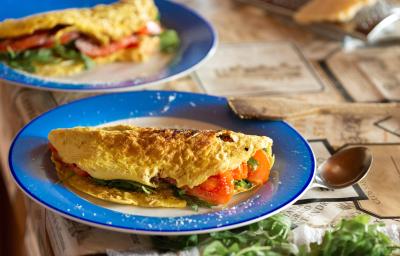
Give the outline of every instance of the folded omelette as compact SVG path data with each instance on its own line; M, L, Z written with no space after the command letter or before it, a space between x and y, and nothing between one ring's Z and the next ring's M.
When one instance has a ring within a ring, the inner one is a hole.
M15 68L40 75L47 76L60 76L71 75L92 67L93 65L121 61L132 61L139 62L148 59L151 55L159 50L166 52L174 51L178 46L179 39L175 31L163 29L160 23L158 10L152 0L123 0L109 5L98 5L92 8L69 9L39 14L19 19L7 19L0 23L0 60Z
M48 136L53 161L60 179L63 183L97 198L117 203L151 207L184 207L188 205L218 205L228 203L233 195L253 188L263 184L268 180L270 171L275 159L271 152L272 140L265 136L247 135L227 130L187 130L146 128L123 125L99 128L83 127L52 130Z

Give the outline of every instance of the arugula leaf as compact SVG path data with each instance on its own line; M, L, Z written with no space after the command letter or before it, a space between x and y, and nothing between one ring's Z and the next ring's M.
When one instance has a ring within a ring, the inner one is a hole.
M31 60L32 61L40 63L53 63L57 62L57 60L53 53L51 49L38 49L40 50L32 51L28 50L24 52L23 53L23 57Z
M7 47L7 51L9 58L13 59L14 58L16 57L16 53L11 49L13 48Z
M29 72L34 73L36 70L34 65L35 63L44 64L56 63L65 60L71 60L75 62L80 62L84 63L86 69L92 68L95 64L92 59L82 53L75 48L73 44L63 45L58 43L52 48L46 48L26 50L21 52L14 52L11 48L5 53L0 53L0 61L4 61L8 65L13 68L20 69Z
M164 31L159 35L160 39L160 50L165 53L170 53L174 52L179 48L180 44L180 40L178 35L176 31L174 30L169 29Z
M195 246L202 247L202 255L207 256L212 256L216 255L225 256L248 256L265 255L269 256L284 255L295 255L297 252L297 247L287 241L291 225L290 219L282 215L276 215L262 221L255 223L243 228L240 228L229 231L214 232L209 234L185 236L173 237L153 237L153 243L159 250L183 250Z
M251 157L247 162L247 165L250 166L251 171L253 171L257 170L259 164L257 160L255 158Z
M270 156L272 155L272 148L270 147L266 148L263 148L264 152L266 152L267 155Z
M81 61L85 64L85 69L90 69L94 67L95 65L94 61L89 57L76 49L75 49L73 44L69 44L65 46L60 44L56 44L54 48L55 52L64 59L69 59L77 61Z
M196 197L192 196L186 194L185 190L177 188L175 186L171 187L174 189L175 193L176 196L186 201L189 207L191 207L194 211L198 211L198 208L201 207L211 208L213 205L205 201L201 200Z
M234 180L235 189L236 188L250 189L253 185L251 182L245 179L241 179L243 180Z
M80 53L80 57L84 64L86 70L87 68L87 70L93 68L95 66L95 62L89 57L86 55L82 53Z
M345 219L341 220L340 224L332 231L327 231L324 236L321 244L313 243L310 246L311 250L308 254L304 253L304 247L302 250L303 255L320 255L324 256L345 255L343 256L352 255L360 255L382 256L391 255L394 250L400 248L399 246L394 246L389 238L383 233L378 230L378 227L382 226L382 224L369 224L370 217L366 215L360 215L348 220Z
M151 190L147 188L147 187L142 185L141 188L143 191L144 192L147 194L151 194L155 191L153 190Z
M122 180L106 180L98 179L91 177L92 181L99 185L117 188L130 191L139 192L143 192L147 194L151 194L155 192L154 188L150 187L134 181Z
M261 221L242 228L234 229L230 231L224 231L207 234L186 236L170 237L152 237L154 246L160 250L166 251L175 250L183 250L191 247L196 246L202 249L202 255L207 256L256 256L261 255L266 256L289 255L306 256L304 255L319 256L332 256L336 255L349 256L353 255L358 256L364 255L381 256L391 255L395 250L400 248L398 245L393 245L389 238L381 232L378 231L378 227L382 224L369 224L369 216L363 215L358 216L352 219L344 220L333 230L325 233L322 244L312 243L310 252L303 246L298 250L297 246L289 242L289 235L291 231L291 222L289 218L283 215L278 214Z
M217 240L212 242L205 248L203 252L203 256L207 256L222 255L226 255L229 253L229 249L221 242ZM234 251L237 252L237 246L235 246Z
M36 69L30 62L24 61L10 60L5 62L11 67L16 69L20 69L25 71L30 72L32 73L36 71Z

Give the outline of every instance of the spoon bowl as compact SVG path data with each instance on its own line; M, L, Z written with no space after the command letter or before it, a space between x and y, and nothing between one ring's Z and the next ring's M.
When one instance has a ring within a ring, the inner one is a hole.
M321 187L331 189L338 189L350 186L358 182L366 176L371 167L373 158L370 150L365 147L353 147L339 151L334 154L319 166L313 187Z

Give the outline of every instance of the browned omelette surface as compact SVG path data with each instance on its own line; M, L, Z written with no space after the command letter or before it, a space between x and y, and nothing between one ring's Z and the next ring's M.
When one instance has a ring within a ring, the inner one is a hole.
M192 130L179 130L135 127L135 126L118 125L113 127L95 128L80 127L68 129L57 129L50 132L48 136L51 144L56 148L63 162L68 163L73 163L90 174L94 178L107 180L114 179L130 180L155 187L152 178L171 178L175 180L178 187L188 186L193 187L202 183L210 177L219 173L237 168L241 163L245 162L260 149L272 147L272 140L265 136L247 135L225 130L218 131L204 130L200 131Z

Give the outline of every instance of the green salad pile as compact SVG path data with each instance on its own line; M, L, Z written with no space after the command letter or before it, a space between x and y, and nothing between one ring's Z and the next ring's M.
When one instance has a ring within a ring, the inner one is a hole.
M199 247L203 256L303 256L307 255L316 256L361 256L368 255L375 256L398 255L396 251L400 249L399 245L395 245L386 235L377 229L384 224L370 224L370 217L365 215L360 215L351 219L343 220L335 227L324 234L323 239L321 243L313 243L308 246L304 245L299 247L292 243L289 238L291 233L291 222L289 218L278 214L267 219L250 225L243 228L206 234L174 237L165 237L159 236L153 237L153 242L157 249L161 251L177 251L187 249L195 246Z

